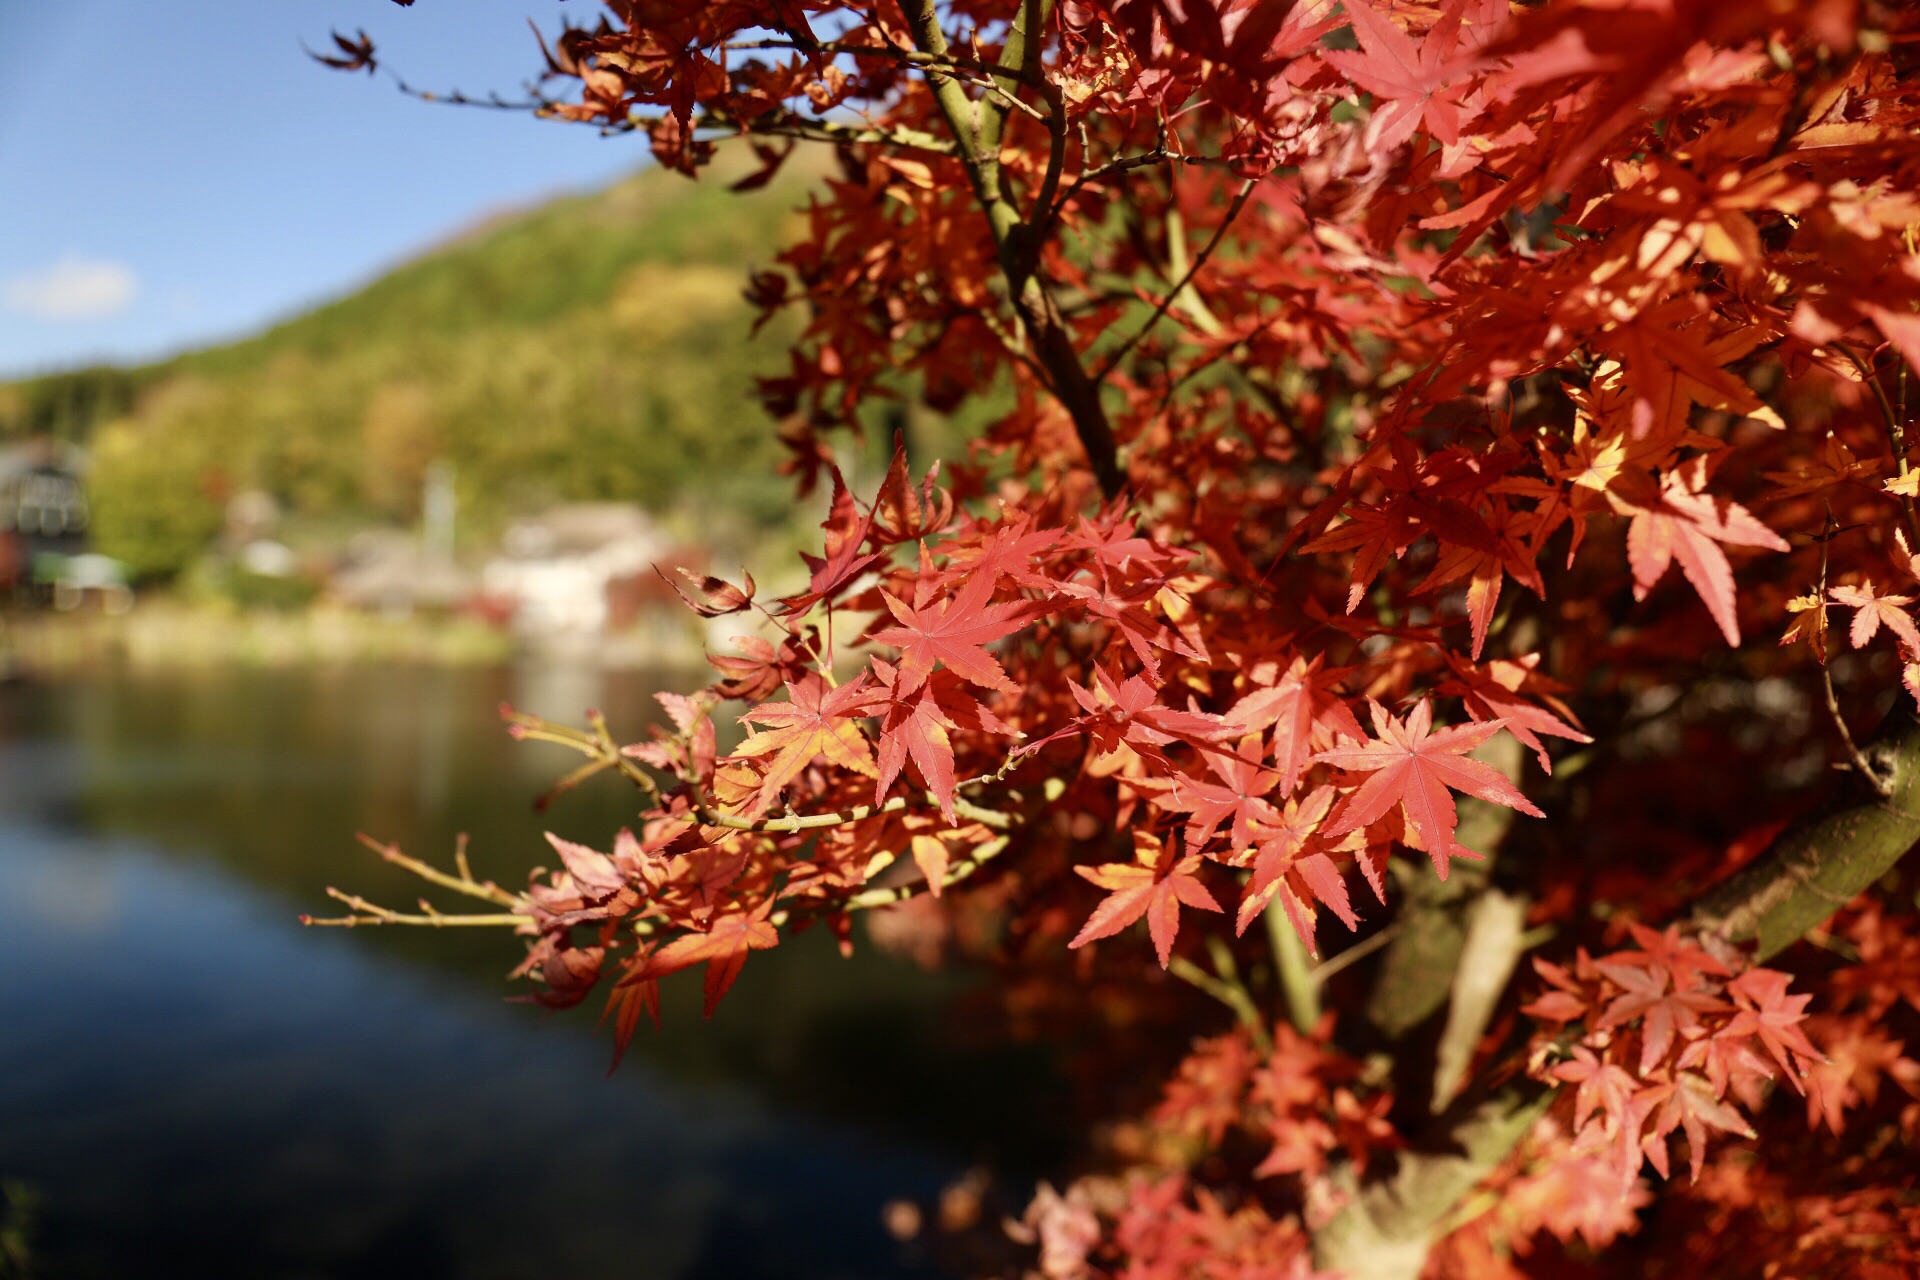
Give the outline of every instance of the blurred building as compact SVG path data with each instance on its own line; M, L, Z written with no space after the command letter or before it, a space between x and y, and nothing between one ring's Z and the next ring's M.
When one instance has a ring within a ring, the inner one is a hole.
M393 616L406 616L416 611L450 611L466 606L473 596L475 584L473 575L448 558L427 549L418 538L396 529L358 533L348 545L344 564L333 575L328 585L329 593L343 603Z
M511 618L515 629L532 635L597 635L626 622L628 609L620 607L635 594L634 583L670 551L670 543L645 511L626 503L568 504L511 524L502 539L502 553L485 563L480 580L481 595L492 611Z
M56 576L59 560L84 552L90 515L84 484L88 457L82 448L46 436L0 447L0 584L12 585Z

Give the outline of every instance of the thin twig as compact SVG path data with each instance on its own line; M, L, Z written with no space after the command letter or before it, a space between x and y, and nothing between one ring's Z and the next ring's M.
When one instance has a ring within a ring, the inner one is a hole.
M1829 665L1822 652L1818 661L1827 710L1853 767L1884 801L1892 796L1891 786L1881 779L1855 741L1842 714ZM1833 536L1834 520L1829 510L1826 520L1826 527L1820 540L1821 558L1818 592L1819 606L1823 611L1828 605L1828 549Z
M429 882L472 898L509 906L517 904L520 899L491 881L479 882L472 878L465 856L465 836L461 837L456 852L456 860L460 873L456 878L421 860L405 854L397 845L381 843L364 833L356 833L357 840L384 860L400 867Z
M592 732L585 732L522 713L503 705L502 714L511 726L510 731L518 740L543 741L567 747L589 757L590 763L566 775L541 800L547 801L596 773L608 768L615 769L658 803L661 797L658 782L621 749L612 737L603 714L596 710L587 712Z
M955 75L955 79L985 90L1003 101L1006 106L1017 109L1045 125L1049 120L1048 114L1022 100L995 81L988 79L981 79L966 75Z
M851 911L872 909L904 901L930 889L930 882L922 881L900 885L867 890L850 898L833 909L837 911ZM978 846L964 858L951 865L941 882L943 890L967 879L1004 850L1009 844L1009 837L1001 836ZM776 925L784 922L784 913L776 913L772 918Z
M1207 973L1197 965L1183 957L1172 957L1167 968L1170 973L1226 1005L1247 1029L1257 1048L1263 1053L1271 1051L1272 1041L1259 1010L1239 976L1230 951L1220 938L1209 935L1207 942L1218 976Z
M1820 666L1826 706L1851 762L1851 767L1859 773L1876 793L1884 799L1891 798L1892 789L1877 773L1856 743L1846 725L1840 708L1828 665L1823 662Z
M1142 326L1105 360L1091 379L1097 385L1104 382L1124 358L1161 319L1190 284L1223 240L1226 232L1248 200L1258 183L1259 178L1250 178L1245 181L1209 240L1180 279L1161 301Z
M470 97L457 88L449 91L420 90L389 69L389 74L399 92L415 99L436 104L520 112L538 112L548 110L561 104L559 100L548 97L530 84L521 86L528 96L523 100L504 99L497 91L491 91L483 98Z
M776 109L748 120L711 110L694 116L689 124L694 132L761 135L840 144L864 143L886 145L903 150L950 156L957 153L952 143L918 130L807 119L784 109ZM395 88L404 95L432 104L540 114L568 123L589 124L616 135L644 131L668 118L635 111L616 121L561 115L558 109L571 104L525 85L528 96L520 100L505 99L495 92L479 99L455 90L445 92L419 89L394 74Z
M1085 186L1140 168L1163 163L1167 164L1206 167L1227 167L1229 163L1223 156L1192 156L1169 152L1164 141L1150 151L1133 156L1114 159L1090 169L1083 170L1054 203L1049 215L1048 227L1059 217ZM1083 139L1083 157L1087 146Z
M1908 448L1904 427L1871 366L1845 343L1830 344L1852 362L1872 392L1883 417L1891 451L1899 477L1904 479L1909 475ZM1920 546L1920 517L1913 495L1901 494L1901 500L1906 518L1908 536L1916 546Z
M303 915L299 917L303 925L350 928L365 925L406 925L436 927L520 927L532 924L529 916L515 913L481 914L448 914L430 910L419 914L397 912L331 886L326 891L328 896L348 906L353 914L342 917L324 918Z
M1387 944L1396 936L1400 929L1400 923L1396 922L1381 929L1366 939L1332 957L1308 971L1308 977L1317 985L1323 984L1333 976Z
M750 819L720 812L703 803L696 804L696 815L701 824L738 831L768 833L792 833L854 824L878 815L902 811L909 805L905 797L896 796L879 805L859 805L845 811L806 815L791 815L768 819ZM1005 828L1011 825L1011 819L1007 814L977 806L955 797L953 805L956 815L992 827ZM930 803L938 803L930 792L925 796Z

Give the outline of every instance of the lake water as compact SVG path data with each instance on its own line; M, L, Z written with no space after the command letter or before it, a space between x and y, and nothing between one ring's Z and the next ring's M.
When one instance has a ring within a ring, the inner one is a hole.
M1027 1056L960 1038L949 1012L962 983L863 949L849 962L820 934L754 956L713 1021L700 1020L697 973L668 983L665 1032L643 1031L617 1074L589 1008L556 1015L503 1000L519 944L504 933L302 929L296 914L325 909L328 883L406 905L419 887L354 844L359 829L444 863L457 831L471 831L476 873L517 885L543 853L542 827L603 847L636 806L623 784L602 778L538 816L529 803L568 763L563 750L508 741L494 712L499 700L571 722L595 705L630 739L655 712L648 678L586 671L354 669L118 675L0 689L0 1175L34 1191L35 1275L133 1277L879 1277L935 1274L919 1243L898 1244L881 1229L881 1206L897 1196L926 1200L975 1161L1019 1174L1048 1155L1046 1076Z

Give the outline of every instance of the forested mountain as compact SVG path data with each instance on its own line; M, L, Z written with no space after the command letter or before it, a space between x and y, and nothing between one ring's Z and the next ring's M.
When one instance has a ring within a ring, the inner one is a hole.
M356 526L413 520L426 467L440 457L455 464L464 532L482 538L507 515L556 501L635 499L671 518L697 508L704 536L741 544L788 514L773 425L751 397L753 375L777 369L787 336L778 322L752 337L753 312L741 295L749 266L770 263L814 175L794 169L749 195L652 169L603 190L493 219L354 292L250 338L143 367L93 369L0 386L0 431L15 436L48 431L92 446L97 542L145 575L164 575L186 564L220 526L226 498L242 489L262 488L280 500L294 535L323 540Z

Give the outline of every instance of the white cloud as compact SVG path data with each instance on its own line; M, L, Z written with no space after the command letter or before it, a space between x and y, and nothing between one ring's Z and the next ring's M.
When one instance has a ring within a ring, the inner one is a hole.
M138 282L133 272L122 263L67 254L45 269L9 279L4 289L5 304L10 310L41 320L64 321L96 319L115 315L129 308L138 294Z

